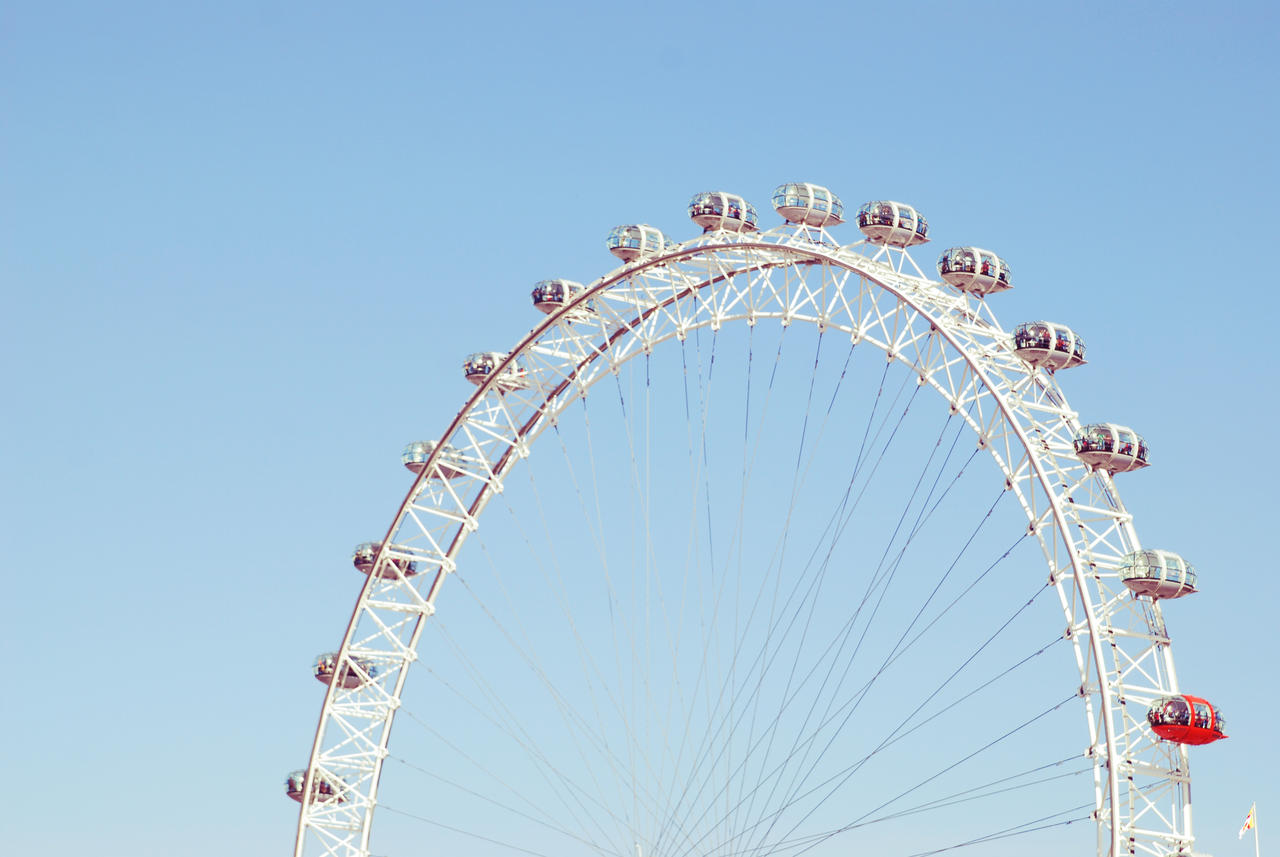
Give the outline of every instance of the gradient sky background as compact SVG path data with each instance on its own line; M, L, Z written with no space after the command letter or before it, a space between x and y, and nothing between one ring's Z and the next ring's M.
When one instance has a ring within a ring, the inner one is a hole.
M407 440L437 435L470 391L457 368L465 353L512 344L537 320L526 298L532 282L554 275L588 282L616 265L603 243L614 224L650 221L682 240L695 234L684 209L693 192L717 188L744 194L770 224L769 192L785 180L825 183L851 207L881 197L913 203L940 238L916 256L924 267L950 242L989 246L1011 261L1018 286L996 305L1004 324L1037 317L1069 322L1088 339L1090 362L1064 384L1083 417L1132 424L1153 443L1155 466L1120 483L1145 544L1177 550L1200 568L1203 593L1168 609L1182 686L1224 706L1233 738L1193 753L1199 850L1222 857L1253 852L1234 834L1256 799L1264 839L1280 837L1280 815L1275 562L1276 291L1268 274L1278 217L1275 4L793 4L744 2L693 4L8 3L0 13L0 281L5 310L0 532L7 561L2 637L12 669L0 711L4 771L0 839L6 853L125 855L283 855L291 848L297 807L282 794L283 776L305 762L321 700L308 660L338 642L360 582L347 563L352 545L384 530L407 484L396 455Z

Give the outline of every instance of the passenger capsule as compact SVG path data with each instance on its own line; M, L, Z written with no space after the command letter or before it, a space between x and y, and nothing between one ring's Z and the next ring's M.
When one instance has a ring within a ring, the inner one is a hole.
M657 254L673 243L659 230L647 224L616 226L609 234L607 241L610 252L625 263L641 257Z
M420 474L431 455L440 445L438 441L416 441L407 445L401 455L402 462L407 469L416 474ZM463 456L455 449L445 444L435 463L435 470L431 477L438 478L452 479L462 475Z
M940 256L937 266L940 275L945 282L964 291L981 297L1012 288L1010 270L1007 262L990 251L975 247L955 247L947 250Z
M772 202L774 208L787 222L814 227L824 227L837 225L843 222L843 206L839 197L825 187L807 183L788 183L779 186L773 191Z
M1221 712L1204 699L1187 695L1157 698L1148 710L1147 720L1152 729L1160 738L1177 743L1191 745L1201 745L1228 737L1225 733L1225 723Z
M1085 343L1081 337L1065 326L1042 321L1021 323L1013 331L1014 351L1019 357L1035 366L1052 370L1071 368L1085 363Z
M1114 473L1132 471L1148 465L1149 448L1144 439L1127 427L1111 424L1093 424L1084 426L1074 441L1075 450L1079 458L1092 467Z
M469 355L464 362L463 369L466 379L477 386L483 385L507 358L507 354L499 352L480 352ZM514 363L503 369L495 385L503 392L524 388L528 386L525 370Z
M373 572L376 557L381 547L381 543L365 542L357 546L353 552L352 561L355 568L362 573L367 575ZM384 579L394 579L400 576L409 577L415 575L418 571L417 564L411 560L400 558L389 558L384 564L377 576Z
M339 804L345 800L328 780L318 774L313 778L312 787L313 800L318 801L336 800ZM289 774L285 784L288 796L296 801L301 802L305 792L307 770L298 770Z
M754 208L740 196L723 192L704 192L694 195L689 204L689 213L692 220L706 232L720 230L739 233L757 230L757 214Z
M541 280L535 285L532 291L532 300L535 307L545 313L552 313L571 301L583 292L584 288L582 284L573 281L561 279Z
M1196 592L1197 578L1194 567L1177 554L1161 550L1139 550L1124 556L1120 572L1124 585L1138 595L1154 598L1176 598Z
M911 246L927 242L928 225L925 219L912 206L892 201L875 201L864 204L858 211L858 226L870 242L897 247Z
M342 668L338 681L339 686L348 689L358 688L377 676L378 671L375 665L361 658L352 658L350 662L355 664L358 669L354 669L348 664ZM331 683L338 672L338 652L329 652L318 656L313 667L313 673L316 679L327 685Z

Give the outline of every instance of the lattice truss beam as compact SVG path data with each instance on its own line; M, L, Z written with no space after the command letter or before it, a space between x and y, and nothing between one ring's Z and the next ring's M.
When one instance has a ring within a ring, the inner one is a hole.
M863 255L860 247L837 248L823 230L782 228L746 237L712 232L659 257L626 265L592 284L581 297L537 326L469 401L442 438L452 451L438 448L405 499L381 547L340 650L340 664L371 664L377 672L354 690L330 683L308 771L336 788L340 799L303 800L298 849L343 857L366 853L379 773L408 666L416 657L418 638L464 539L479 526L479 516L511 468L564 409L623 363L695 328L772 319L786 325L801 321L873 346L909 367L966 421L1005 475L1006 485L1026 511L1029 531L1040 543L1066 616L1065 634L1074 644L1089 725L1098 818L1114 844L1131 853L1158 855L1190 850L1186 753L1156 740L1144 723L1145 706L1157 696L1177 691L1159 606L1132 597L1119 579L1120 558L1139 546L1130 516L1120 503L1107 474L1090 471L1075 454L1072 440L1081 426L1050 374L1022 362L986 304L926 279L902 250Z

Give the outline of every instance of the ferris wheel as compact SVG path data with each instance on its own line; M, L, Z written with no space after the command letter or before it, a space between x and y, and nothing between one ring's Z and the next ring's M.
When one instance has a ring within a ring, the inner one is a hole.
M1086 362L1084 340L1065 324L1037 320L1003 329L986 299L1013 286L1009 265L993 252L967 245L943 251L931 280L912 257L929 238L927 221L909 204L876 200L856 212L860 241L838 243L844 205L826 187L791 182L772 193L780 224L763 231L754 208L734 193L698 193L688 207L702 234L678 243L648 224L614 228L607 246L622 265L588 284L551 278L532 289L540 322L510 351L475 352L462 367L474 390L437 440L411 442L401 457L413 478L383 537L357 546L352 562L366 577L338 649L317 658L314 673L327 687L309 761L285 786L301 805L295 855L425 853L737 857L836 853L853 847L915 857L981 844L983 853L1095 849L1099 855L1192 853L1189 746L1226 737L1220 711L1178 688L1161 602L1196 592L1196 571L1173 551L1143 549L1112 478L1148 465L1147 442L1123 424L1079 421L1056 374Z

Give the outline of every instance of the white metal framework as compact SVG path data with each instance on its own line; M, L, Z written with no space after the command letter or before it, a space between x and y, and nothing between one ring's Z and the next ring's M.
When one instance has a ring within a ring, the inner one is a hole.
M1025 510L1026 534L1038 542L1066 618L1065 638L1074 649L1077 690L1089 729L1079 742L1093 772L1092 809L1099 855L1189 853L1193 843L1186 748L1157 740L1144 721L1151 700L1179 692L1159 602L1134 597L1121 580L1122 559L1142 547L1109 473L1084 465L1072 445L1081 425L1051 373L1022 361L985 301L925 277L906 251L860 243L840 247L824 227L786 224L764 232L709 231L692 240L636 258L567 296L565 302L495 364L435 445L386 532L336 657L356 679L330 682L307 769L295 854L367 855L391 730L419 644L463 545L482 525L483 513L515 468L566 412L624 365L663 346L731 325L811 325L827 337L878 350L942 397L947 412L967 424L1004 477L1005 491Z

